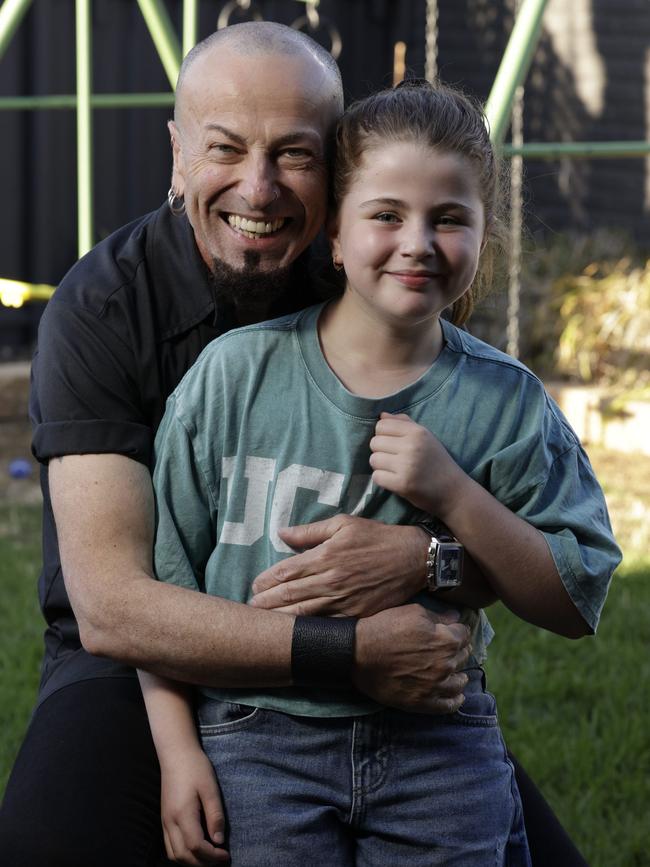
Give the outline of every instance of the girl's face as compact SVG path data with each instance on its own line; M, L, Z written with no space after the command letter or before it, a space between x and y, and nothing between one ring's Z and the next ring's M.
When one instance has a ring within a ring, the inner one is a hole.
M439 151L421 143L398 141L374 145L366 151L330 229L334 261L344 264L347 280L346 292L352 294L369 312L395 324L411 324L438 318L439 313L465 293L475 276L485 233L485 219L475 169L465 157L452 152Z

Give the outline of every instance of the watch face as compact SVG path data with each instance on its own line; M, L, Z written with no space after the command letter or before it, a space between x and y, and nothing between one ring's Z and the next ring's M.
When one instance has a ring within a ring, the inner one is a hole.
M461 545L453 543L441 543L438 550L437 563L437 578L436 583L438 587L454 587L461 584L462 578L463 549Z

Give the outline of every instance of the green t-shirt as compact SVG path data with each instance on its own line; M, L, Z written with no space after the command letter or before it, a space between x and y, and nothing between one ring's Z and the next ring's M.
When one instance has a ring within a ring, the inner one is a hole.
M317 332L320 305L290 316L232 331L209 344L172 394L156 438L154 481L157 503L155 568L158 579L240 602L250 600L253 578L271 565L293 553L276 532L281 527L320 520L344 512L395 524L413 524L425 516L403 499L371 484L368 447L380 412L403 412L435 434L463 470L512 510L544 533L567 591L590 627L595 630L612 572L621 557L612 535L603 494L573 431L537 379L525 366L443 321L444 349L431 367L414 383L394 394L374 400L349 393L331 370L322 355ZM352 690L286 689L203 689L211 697L293 713L326 717L369 713L378 705ZM482 662L492 631L484 614L466 609L462 616L471 628L474 657ZM414 599L434 611L447 608L443 598L422 593Z

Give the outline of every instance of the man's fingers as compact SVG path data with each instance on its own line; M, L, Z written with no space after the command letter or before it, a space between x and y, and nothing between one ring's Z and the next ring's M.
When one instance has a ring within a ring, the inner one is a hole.
M349 517L344 515L337 515L332 518L308 524L282 528L278 532L283 541L291 547L305 550L276 564L259 574L253 582L252 589L254 594L261 593L280 584L309 576L312 572L313 559L310 555L310 550L327 541L339 530Z
M446 624L457 623L460 621L461 615L460 611L450 607L448 610L440 612L433 612L429 610L428 613L432 620Z
M309 556L309 551L288 558L277 563L260 573L255 579L252 586L253 593L257 595L287 582L292 582L298 579L308 577L311 573L311 563L313 558Z
M312 575L303 578L285 579L280 583L270 586L269 589L256 594L248 603L253 606L267 609L274 609L283 608L304 602L320 596L323 589L317 585L317 580Z
M468 682L468 677L464 672L460 671L449 676L439 684L436 690L437 697L446 700L454 700L459 699L464 700L463 691Z
M425 708L409 708L409 711L419 712L438 715L448 715L456 712L461 708L465 698L462 693L451 698L446 698L436 697L431 699L429 705Z
M440 628L447 631L450 636L458 643L459 648L466 648L469 644L470 632L467 626L459 622L452 622L447 624L445 623L440 624Z
M284 542L294 548L303 549L310 549L330 539L340 528L345 517L337 515L333 517L316 522L279 529L279 534Z

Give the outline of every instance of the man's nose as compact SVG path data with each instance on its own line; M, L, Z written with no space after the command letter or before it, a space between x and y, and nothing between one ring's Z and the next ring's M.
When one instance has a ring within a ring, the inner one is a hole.
M239 193L251 211L266 210L279 197L275 167L270 159L265 156L251 156L243 167L243 175L239 187Z

